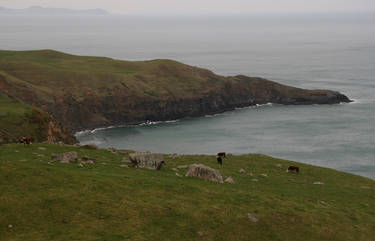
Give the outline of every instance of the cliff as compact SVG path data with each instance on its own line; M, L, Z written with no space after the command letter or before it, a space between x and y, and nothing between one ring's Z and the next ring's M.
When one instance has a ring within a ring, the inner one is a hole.
M24 136L31 137L33 142L40 142L44 141L51 142L61 142L73 144L77 142L75 138L70 131L67 130L53 119L51 116L37 108L32 107L15 102L10 99L5 95L0 93L0 144L19 141Z
M100 57L75 56L50 50L38 51L0 51L0 90L12 98L20 102L37 107L50 114L67 128L74 131L110 125L139 123L148 120L168 120L186 117L192 117L222 112L238 107L242 107L271 102L290 105L315 104L332 104L350 101L346 96L334 91L326 90L307 90L283 85L265 79L242 76L236 76L226 77L217 75L208 70L190 66L169 60L135 61L123 61Z

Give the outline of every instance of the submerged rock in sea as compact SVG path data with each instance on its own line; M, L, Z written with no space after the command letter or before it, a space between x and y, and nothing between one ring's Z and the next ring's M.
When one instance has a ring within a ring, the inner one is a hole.
M188 177L193 177L200 178L205 180L219 182L219 183L223 183L223 179L219 171L209 167L202 164L193 164L189 166L189 169L185 176Z
M135 152L137 153L132 153L129 155L130 159L134 166L141 168L144 168L154 170L160 170L165 164L164 156L161 154L155 153L139 152Z

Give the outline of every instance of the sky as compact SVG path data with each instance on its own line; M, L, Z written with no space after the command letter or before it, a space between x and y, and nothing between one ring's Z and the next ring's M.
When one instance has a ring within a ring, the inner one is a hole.
M10 8L26 8L34 5L38 5L44 7L80 9L103 8L111 13L120 14L188 14L195 13L202 14L206 13L211 14L221 14L225 13L234 14L239 13L243 14L250 13L314 13L341 12L367 12L371 11L375 12L375 0L0 0L0 6Z

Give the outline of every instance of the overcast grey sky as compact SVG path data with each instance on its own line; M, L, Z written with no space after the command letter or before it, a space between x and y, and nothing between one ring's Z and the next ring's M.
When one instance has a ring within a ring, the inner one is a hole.
M375 11L375 0L0 0L0 6L11 8L25 8L34 5L39 5L45 7L53 7L78 9L101 8L113 13L129 13L136 14L149 13L158 14L171 13L175 14L206 13L212 14L219 13L262 13L313 12L352 12Z

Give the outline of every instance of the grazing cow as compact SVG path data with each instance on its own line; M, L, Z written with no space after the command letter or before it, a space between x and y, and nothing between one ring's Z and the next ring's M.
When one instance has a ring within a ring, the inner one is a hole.
M31 143L31 138L27 137L22 137L21 142L22 143L23 143L25 147L27 145L28 147Z
M224 152L220 152L216 155L219 157L223 157L226 158L226 153Z
M297 166L290 166L287 168L287 172L292 171L296 171L294 172L299 173L299 167Z
M222 157L221 156L217 156L217 160L218 164L222 165Z

